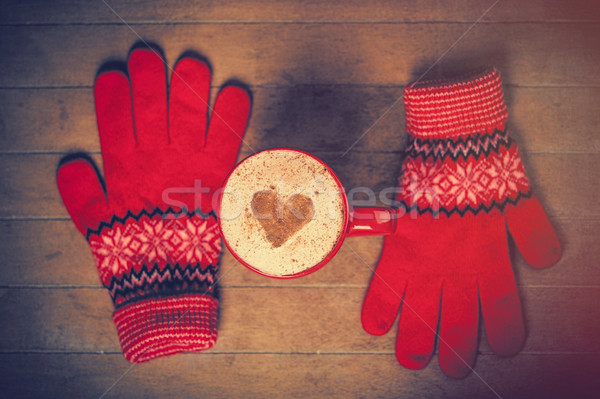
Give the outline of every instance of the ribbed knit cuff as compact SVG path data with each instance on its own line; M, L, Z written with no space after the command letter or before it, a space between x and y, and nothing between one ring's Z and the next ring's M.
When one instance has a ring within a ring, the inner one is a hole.
M422 138L447 138L470 135L480 133L491 133L496 129L503 130L508 114L503 95L501 79L498 71L493 67L485 72L466 79L449 82L422 82L409 85L404 92L404 98L406 111L407 131L414 136Z
M201 351L213 346L217 338L217 315L218 301L211 296L196 294L186 294L181 296L162 298L152 298L126 305L117 309L113 315L124 356L128 361L136 363L144 362L159 357L182 352Z

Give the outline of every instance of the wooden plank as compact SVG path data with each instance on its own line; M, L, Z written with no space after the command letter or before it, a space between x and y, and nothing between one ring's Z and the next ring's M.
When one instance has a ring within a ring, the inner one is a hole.
M509 113L509 128L513 136L517 141L521 149L530 152L598 152L600 148L600 141L595 127L600 126L600 114L592 109L594 104L600 103L600 90L593 88L516 88L510 87L505 90L505 96Z
M58 24L75 23L121 23L117 14L130 24L143 22L164 23L182 22L189 23L218 22L257 22L262 21L277 22L286 21L309 22L338 22L351 21L386 22L445 21L474 22L493 5L492 9L484 16L483 21L560 21L571 20L596 21L600 19L598 7L592 2L583 0L571 1L567 4L559 0L547 1L540 0L524 2L516 0L505 0L496 4L492 1L464 0L441 5L437 0L416 1L405 4L390 0L381 0L366 2L357 0L347 1L330 1L326 3L315 1L302 2L267 0L254 0L241 2L233 0L221 1L217 3L195 3L176 1L149 2L145 1L124 2L110 1L103 2L86 0L72 1L63 0L54 2L34 1L22 2L11 0L5 2L0 19L1 24L25 24L48 23Z
M11 39L0 42L0 51L4 56L0 61L0 87L90 86L100 65L107 60L123 60L133 44L142 38L162 46L171 65L185 50L195 49L209 58L214 66L215 84L220 85L228 78L237 78L251 85L342 84L405 85L420 76L439 60L425 78L436 78L471 71L485 65L495 65L503 72L505 82L515 85L552 86L600 86L600 65L597 59L600 24L538 24L524 23L471 25L415 23L406 25L372 24L306 24L174 25L98 26L84 25L50 26L0 26L0 36Z
M2 283L3 287L28 286L100 286L93 258L87 244L70 220L37 220L33 221L0 221L0 251ZM341 249L329 264L317 272L303 278L286 281L266 278L250 271L241 265L225 250L221 263L220 282L221 287L305 286L366 287L379 258L383 241L382 237L348 237ZM541 270L528 267L513 244L511 247L515 274L519 285L545 285L566 286L589 285L600 286L600 248L597 244L600 238L600 220L554 219L554 223L564 248L563 258L553 267Z
M595 218L596 214L594 210L600 207L600 187L596 184L597 178L597 170L595 166L588 170L586 163L594 164L596 161L600 162L600 158L596 155L581 155L573 154L569 155L549 154L531 155L521 151L524 164L531 183L532 190L539 199L548 214L557 217L565 217L570 216L582 218ZM577 204L573 207L568 203Z
M397 327L382 337L371 336L362 330L360 314L365 288L317 288L287 287L255 288L222 288L218 340L211 352L220 353L238 352L345 353L393 353ZM120 348L111 317L113 308L107 292L101 288L59 289L39 289L2 289L1 293L3 300L0 304L3 320L0 330L0 351L21 352L26 351L97 352L119 352ZM599 287L519 287L528 334L523 353L600 353L600 343L597 338L597 331L600 326L600 311L596 305L599 298ZM479 350L484 353L492 352L483 337Z
M600 216L600 188L596 183L596 172L600 166L600 158L594 154L531 154L523 153L524 162L536 193L549 213L554 217L580 217L583 209L587 218L594 218ZM5 188L0 194L0 218L66 218L67 214L56 187L55 172L62 154L2 154L0 158L0 170L5 171L0 177L0 187ZM316 152L315 155L323 160L335 170L348 192L352 192L351 202L357 205L362 197L359 191L372 190L376 198L380 198L383 189L393 189L400 170L401 156L395 153L350 152L345 155L339 152ZM363 201L361 206L365 206L369 203Z
M70 220L58 221L6 221L0 223L0 258L2 262L0 269L4 276L2 280L2 285L77 285L98 286L100 283L91 253L86 241Z
M70 151L76 150L97 151L100 147L97 130L92 89L51 89L47 90L0 90L0 147L2 151L25 152L29 151L38 152L46 151L55 152L63 145Z
M480 356L474 373L459 382L444 376L435 362L431 362L424 370L413 371L400 368L393 355L336 355L324 354L317 356L301 354L222 354L218 355L196 354L177 355L131 366L118 355L0 354L0 385L7 397L31 398L43 397L114 398L134 397L155 398L201 397L206 398L254 398L275 397L298 398L396 398L400 397L423 398L458 397L533 399L546 399L575 397L585 399L595 398L600 385L596 371L600 366L598 355L527 355L503 360L494 356Z
M302 148L309 151L326 150L337 151L351 148L356 151L401 151L406 143L404 106L401 98L404 87L337 86L302 85L287 87L253 87L253 112L245 137L246 149L258 150L277 147ZM0 90L0 152L61 152L77 150L100 152L93 100L92 88L75 89L32 89ZM600 101L600 88L525 88L509 86L504 90L510 112L509 126L522 149L532 152L600 152L600 135L596 134L596 127L600 125L600 115L595 107ZM218 89L212 91L213 99Z
M599 240L600 228L598 220L573 219L574 220L554 219L553 225L559 237L563 250L562 258L556 265L543 269L536 269L527 265L519 253L511 239L512 261L517 283L524 285L537 285L541 286L548 285L597 285L600 281L600 273L597 266L600 261L600 249L597 244Z
M132 32L103 2L82 0L26 1L7 0L0 11L0 154L0 275L0 313L0 392L2 397L360 397L595 398L600 387L599 311L598 226L600 222L597 176L600 142L596 132L600 116L594 107L600 100L600 12L595 2L551 0L463 0L446 4L437 0L400 3L389 0L331 2L262 0L205 2L136 0L127 2L105 1L131 24ZM309 150L333 165L348 189L364 186L378 191L395 183L405 137L402 100L348 154L342 154L401 94L404 86L423 72L461 38L426 78L439 78L494 63L503 73L513 132L521 147L531 179L565 246L565 255L556 267L540 271L525 267L520 255L512 255L529 334L523 353L509 360L492 355L483 334L475 374L457 382L442 375L435 356L424 371L403 370L393 357L395 332L377 338L365 334L360 325L360 306L381 246L381 237L349 239L331 265L301 280L277 281L257 276L236 263L229 253L223 259L219 342L206 353L179 355L132 367L122 358L111 318L112 304L100 284L87 246L66 215L55 187L54 174L58 160L69 150L99 151L91 91L96 70L107 60L123 60L138 35L163 47L171 64L184 50L197 49L214 63L214 91L231 76L250 84L255 95L254 109L243 157L258 149L283 145ZM478 24L472 25L490 5L495 5Z

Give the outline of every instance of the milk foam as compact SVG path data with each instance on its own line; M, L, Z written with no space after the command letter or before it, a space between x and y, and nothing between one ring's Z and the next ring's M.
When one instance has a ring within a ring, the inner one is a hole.
M221 228L227 244L236 255L250 265L265 274L273 276L282 276L299 273L320 263L333 249L341 238L344 225L345 202L339 187L331 173L322 163L303 153L286 150L273 150L259 153L244 160L230 175L224 189L220 211ZM267 238L264 229L252 213L251 203L254 193L265 190L274 190L282 201L295 194L304 194L312 200L314 205L314 217L279 247L275 248Z

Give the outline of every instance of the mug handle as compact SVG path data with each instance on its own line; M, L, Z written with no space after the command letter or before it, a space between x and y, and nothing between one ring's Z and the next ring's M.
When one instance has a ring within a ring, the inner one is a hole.
M396 231L397 211L391 208L365 207L363 208L354 208L350 213L350 217L349 228L347 234L348 237L365 236L375 236L392 234Z

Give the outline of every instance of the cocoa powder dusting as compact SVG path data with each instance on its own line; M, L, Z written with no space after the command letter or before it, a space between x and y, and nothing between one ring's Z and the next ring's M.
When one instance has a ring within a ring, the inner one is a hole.
M314 217L314 206L312 200L304 194L295 194L285 199L281 198L275 191L271 190L258 191L253 195L251 206L253 215L259 222L265 231L267 239L275 249L282 245L293 235Z

